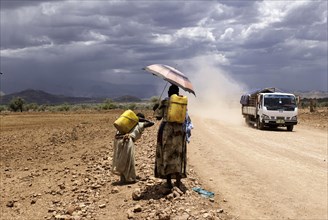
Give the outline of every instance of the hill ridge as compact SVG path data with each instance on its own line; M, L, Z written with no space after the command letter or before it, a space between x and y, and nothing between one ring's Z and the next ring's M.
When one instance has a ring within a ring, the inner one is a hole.
M104 97L75 97L62 95L58 95L49 93L42 90L32 89L27 89L22 91L5 95L1 97L1 102L0 104L8 104L13 98L18 97L22 98L23 99L28 103L45 104L51 105L67 103L70 104L95 103L99 103L103 102L106 98ZM125 96L118 97L112 100L126 102L132 101L130 102L137 102L142 100L137 97L129 95L125 95Z

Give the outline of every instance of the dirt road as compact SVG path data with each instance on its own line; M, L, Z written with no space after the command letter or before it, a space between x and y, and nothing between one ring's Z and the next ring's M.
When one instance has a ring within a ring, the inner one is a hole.
M285 128L274 130L259 130L248 127L240 120L231 124L226 121L209 119L192 116L195 127L188 153L191 164L197 164L195 170L208 185L211 190L217 193L227 201L226 205L237 216L241 219L328 219L327 200L327 130L296 125L293 132L287 132Z

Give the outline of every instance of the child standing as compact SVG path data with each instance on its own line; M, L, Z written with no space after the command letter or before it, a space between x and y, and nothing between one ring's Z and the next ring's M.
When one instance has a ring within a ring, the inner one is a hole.
M118 131L117 132L114 139L114 153L112 165L112 172L115 174L120 176L120 183L124 184L125 183L136 183L135 158L135 147L134 142L140 138L145 128L150 127L154 125L154 123L144 119L144 114L138 113L139 122L137 124L129 133L123 134Z

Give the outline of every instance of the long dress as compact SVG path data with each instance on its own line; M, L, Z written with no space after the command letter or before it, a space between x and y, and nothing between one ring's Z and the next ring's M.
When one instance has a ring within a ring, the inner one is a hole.
M158 133L157 140L156 152L155 165L155 177L165 179L169 173L171 174L171 178L174 179L176 178L176 173L180 174L181 178L186 178L186 134L183 125L184 124L168 122L167 120L168 103L168 99L164 99L157 110L155 110L155 117L162 120Z
M132 129L131 133L125 134L120 134L118 131L114 139L114 151L112 165L112 172L117 175L124 176L125 181L132 182L136 181L135 160L135 147L134 142L140 138L142 133L144 129L144 123L140 122Z

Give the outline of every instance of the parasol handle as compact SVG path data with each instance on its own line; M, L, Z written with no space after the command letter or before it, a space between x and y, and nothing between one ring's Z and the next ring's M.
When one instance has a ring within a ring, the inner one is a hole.
M168 84L168 82L166 82L166 84L159 98L158 103L159 105L161 101L161 98Z

